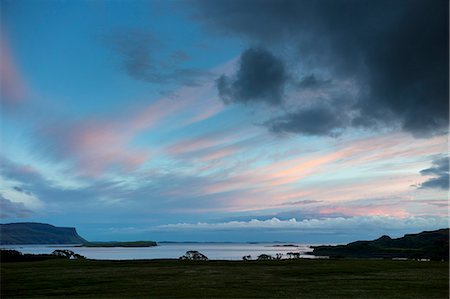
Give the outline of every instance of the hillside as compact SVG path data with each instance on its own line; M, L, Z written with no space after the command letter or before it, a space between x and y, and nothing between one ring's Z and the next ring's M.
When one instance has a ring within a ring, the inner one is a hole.
M406 234L404 237L393 239L386 235L372 241L358 241L350 243L346 245L330 246L317 246L313 247L312 255L320 256L343 257L366 258L423 258L437 260L449 260L449 229L441 229L434 231L426 231L416 234Z
M8 224L0 224L0 244L4 245L25 244L82 244L88 242L78 235L75 228L65 227L56 227L48 224L38 223L12 223Z

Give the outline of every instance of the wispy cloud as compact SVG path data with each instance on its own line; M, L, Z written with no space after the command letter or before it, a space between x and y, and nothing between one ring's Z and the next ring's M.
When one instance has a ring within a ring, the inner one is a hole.
M11 212L17 208L19 214L26 211L34 211L42 209L44 207L44 203L33 193L25 189L25 183L21 182L22 181L13 180L0 176L0 194L2 198L2 202L9 208Z
M157 84L179 84L191 86L196 86L211 79L212 74L209 71L196 68L182 66L186 61L190 59L189 55L181 50L171 51L167 49L167 45L150 32L139 29L130 29L128 30L120 30L102 38L106 45L116 52L121 60L122 67L127 74L134 79ZM161 55L161 53L170 53L167 55ZM160 55L154 55L158 52Z
M272 197L271 202L283 198L287 201L309 195L317 200L338 201L355 199L364 194L368 196L385 196L408 191L411 184L420 177L412 172L408 172L406 167L416 168L423 164L422 155L430 156L443 150L446 146L444 137L436 137L432 139L416 141L410 148L400 147L399 144L405 144L410 137L403 135L394 135L371 138L349 142L330 152L325 151L321 154L315 153L292 159L287 159L261 166L244 168L221 180L216 180L202 188L201 194L210 194L236 191L240 190L244 194L251 190L250 196L241 196L241 200L253 197L258 198L259 194L264 194ZM295 195L295 189L286 194L285 187L298 185L304 184L300 194ZM387 165L392 168L389 177L378 175L386 170ZM380 144L383 144L383 152L379 151ZM364 173L364 177L360 177L359 173ZM352 179L359 177L356 182Z
M182 119L189 119L190 123L203 120L214 115L214 112L193 120L192 115L198 116L197 111L188 110L199 101L205 101L199 94L207 87L185 87L175 92L175 95L182 95L182 98L163 97L135 111L122 113L113 117L107 118L96 116L66 123L62 119L57 124L44 126L38 130L46 143L45 149L50 149L57 157L65 159L75 164L77 170L80 174L94 177L99 176L109 170L130 172L136 170L152 157L152 149L147 146L139 147L132 144L141 135L156 130L164 125L170 129L176 129L187 125ZM178 120L171 125L174 119Z
M28 89L11 50L9 42L5 28L2 28L1 31L0 54L0 99L2 103L8 106L22 102L25 98Z
M199 159L205 161L213 160L222 157L228 156L238 151L244 147L243 143L248 140L254 138L255 130L242 129L237 126L234 126L228 129L213 131L202 135L181 140L169 145L166 150L169 154L178 158L188 158Z

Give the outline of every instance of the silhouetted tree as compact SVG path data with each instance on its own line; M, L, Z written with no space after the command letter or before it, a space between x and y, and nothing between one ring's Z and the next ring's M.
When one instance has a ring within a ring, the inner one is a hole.
M297 259L300 258L300 253L296 252L288 252L287 254L288 258L292 259L296 259L295 258Z
M273 260L274 258L270 255L264 254L262 254L258 256L257 259L258 260Z
M185 253L186 254L182 256L178 259L185 260L208 260L208 258L204 255L201 253L197 251L188 251Z
M81 255L77 254L70 250L54 250L52 253L52 255L63 257L70 259L85 259L85 257Z

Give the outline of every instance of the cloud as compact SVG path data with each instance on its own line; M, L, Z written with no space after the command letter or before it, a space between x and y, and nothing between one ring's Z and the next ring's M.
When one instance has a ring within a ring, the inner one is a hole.
M310 74L301 78L301 79L297 84L298 87L304 89L315 89L326 86L332 83L331 80L324 80L319 78L314 74Z
M196 152L201 151L206 149L215 148L225 145L233 141L233 137L237 138L231 134L232 132L227 131L223 131L219 132L208 133L201 136L190 138L184 140L178 141L168 147L167 150L170 154L175 155L182 155L188 153Z
M420 184L419 188L424 189L431 188L435 188L447 190L449 189L449 157L443 157L432 161L432 167L424 169L419 172L424 176L434 176L431 178L421 184Z
M195 86L207 80L212 75L207 71L194 68L188 68L182 67L183 63L189 60L189 56L184 52L179 50L172 52L166 49L164 44L157 38L149 32L140 30L120 30L111 35L102 38L106 45L119 55L120 57L123 70L133 79L157 84L168 84L173 83L191 86ZM169 53L161 56L156 53Z
M410 185L421 181L417 170L426 168L422 157L436 155L446 148L446 138L442 136L429 139L415 140L407 134L392 134L343 142L333 147L309 153L297 148L301 155L283 155L284 151L279 152L247 151L255 145L265 144L272 149L273 143L264 139L256 140L252 138L255 128L250 133L230 128L167 144L162 154L165 159L154 168L153 160L135 170L112 172L113 176L104 175L104 169L110 169L111 165L126 167L125 161L109 159L101 154L115 148L127 147L127 143L104 142L108 134L100 134L101 138L92 138L92 143L84 143L84 147L67 147L68 152L64 151L66 145L71 143L72 135L70 130L61 130L66 133L52 137L61 141L61 156L68 160L75 159L76 165L48 174L45 168L38 167L46 179L38 176L31 166L19 165L2 170L5 176L27 184L11 184L11 188L17 186L30 191L41 199L58 205L69 198L75 203L98 203L100 197L105 205L113 203L135 208L139 211L174 210L185 213L254 211L280 208L280 204L290 205L305 200L323 201L319 205L331 207L337 203L361 198L374 197L387 198L415 191ZM349 208L348 212L356 212L361 215L367 212L385 215L400 211L399 206ZM62 190L61 184L53 181L57 176L58 182L72 180L74 175L78 182L78 190ZM125 118L126 128L131 129L131 124L149 124L135 114ZM163 118L163 111L150 109L144 113L152 120L150 111ZM110 126L112 135L121 133L120 127ZM413 215L422 209L406 211ZM264 163L260 163L261 156L268 160ZM102 170L98 176L97 165ZM88 126L94 132L96 126ZM156 151L152 157L160 157ZM133 128L129 133L136 134ZM347 212L341 209L338 213ZM78 130L84 132L78 125Z
M149 229L152 234L163 233L178 236L178 240L227 240L234 241L238 240L246 242L250 241L263 241L286 240L285 242L295 242L319 244L328 243L345 243L357 240L375 239L384 234L388 234L393 237L399 237L405 234L448 227L448 217L407 217L403 218L380 216L359 216L355 217L332 217L319 219L311 218L299 221L294 218L284 219L274 217L265 220L253 219L246 221L208 222L186 223L177 223L157 226Z
M233 79L223 75L217 80L217 86L220 96L225 103L247 103L261 101L271 104L278 104L282 101L284 85L288 77L282 61L276 57L270 52L262 48L249 48L240 56L239 68Z
M443 0L429 1L420 0L406 1L379 1L337 0L314 1L310 0L274 1L228 1L200 1L196 17L210 30L247 39L250 44L260 44L267 49L274 49L269 61L287 65L298 72L310 73L314 70L329 74L332 80L339 79L353 80L357 88L357 95L348 94L353 104L350 108L337 107L335 114L340 114L348 109L352 112L351 127L370 127L379 126L398 127L416 137L426 137L445 133L448 129L449 116L448 87L449 42L448 37L448 1ZM254 82L273 82L273 92L264 93L259 84L241 84L240 77L243 68L246 74L251 74L252 67L243 59L255 50L251 48L241 56L241 67L233 80L223 76L218 83L219 94L226 96L227 102L254 102L259 101L274 104L283 102L279 91L290 89L296 83L291 80L284 80L283 72L264 72L263 80ZM279 126L280 131L323 135L325 130L311 130L309 122L313 117L305 117L309 113L316 113L319 108L311 109L301 109L302 113L288 112L283 122L281 115L278 120L286 125ZM343 129L342 123L334 120L343 118L336 115L328 126L335 125L336 129ZM307 99L299 97L297 103L300 108ZM312 77L302 82L307 86L314 81Z
M300 133L306 135L310 135L335 136L339 135L342 130L348 126L348 118L343 114L337 110L332 110L331 108L323 106L318 106L298 110L270 120L266 124L270 130L277 133Z
M131 171L135 170L147 160L150 156L148 150L131 147L130 144L137 133L144 129L139 126L131 124L126 128L120 123L95 119L86 119L82 122L66 123L61 122L58 126L46 126L38 131L42 139L46 141L46 145L44 154L64 159L75 166L75 170L80 174L93 177L102 175L108 170Z
M322 200L298 200L300 201L285 202L279 205L283 206L287 205L287 206L304 205L315 204L323 202Z
M24 218L29 217L33 214L32 213L29 209L27 209L23 203L19 202L14 202L5 198L1 193L0 195L0 218Z
M253 219L248 221L233 221L218 223L208 223L204 222L192 223L181 223L161 225L158 229L181 230L214 230L218 231L229 230L253 230L257 229L272 230L289 230L298 231L298 233L305 233L313 231L322 231L341 232L358 228L359 230L376 228L394 230L403 229L418 230L442 228L448 226L448 219L445 217L407 217L403 218L383 216L357 216L347 218L341 217L317 219L307 219L299 221L294 218L283 220L274 217L270 219L264 220Z
M221 112L223 105L210 95L214 92L214 82L206 85L193 87L184 86L157 99L152 99L146 104L129 105L116 110L72 119L55 116L39 121L30 133L36 152L41 159L28 161L41 165L51 162L55 165L52 169L71 168L68 172L58 178L55 174L52 178L61 181L67 181L67 176L83 179L88 176L91 180L105 175L120 174L129 174L138 170L146 163L157 160L158 150L165 143L172 140L172 135L167 132L180 130L188 126L212 117ZM164 137L158 145L151 142L140 142L144 135L148 136L153 133ZM213 109L205 111L204 107L209 106L210 102Z
M22 187L16 185L26 185L20 181L10 179L6 177L0 176L0 184L1 182L0 190L0 194L5 205L10 208L10 212L17 208L18 211L32 210L35 211L40 210L44 205L43 203L36 195Z
M97 116L74 121L60 120L49 124L45 124L36 130L36 134L41 137L41 147L44 154L56 159L63 159L73 164L78 174L94 177L98 177L109 170L123 172L131 172L137 169L150 158L150 149L133 146L133 140L139 135L153 129L173 117L181 119L186 109L198 100L195 92L199 92L199 88L184 87L179 91L186 96L181 100L174 101L167 97L163 97L131 112L116 114L108 118Z
M17 104L23 101L27 93L27 88L19 69L14 58L14 56L10 49L9 43L5 29L2 29L1 32L0 55L0 103L5 105L7 107Z
M25 190L21 187L17 186L15 186L12 188L16 191L23 193L27 195L31 195L33 194L29 191Z
M195 190L200 190L202 186L210 184L213 178L174 170L172 165L161 165L156 169L136 172L131 175L122 175L113 178L106 176L90 178L80 187L70 189L64 186L54 184L39 174L31 174L22 170L24 166L5 159L2 164L2 176L0 176L0 194L12 202L22 203L33 212L45 206L45 213L49 215L64 212L84 219L88 210L93 215L101 211L100 217L111 217L116 214L122 214L131 217L142 217L146 219L151 213L169 213L173 212L185 214L227 210L232 210L233 200L232 195L227 196L198 194ZM68 170L67 173L63 172L60 176L69 176L73 174L73 170ZM28 196L24 191L32 195ZM43 201L37 200L42 197ZM187 193L188 189L192 191Z
M168 154L175 158L200 161L205 162L219 160L236 154L241 150L246 147L255 145L253 144L255 131L242 129L238 130L237 130L235 126L222 130L218 130L210 132L194 137L178 140L167 147L166 150Z

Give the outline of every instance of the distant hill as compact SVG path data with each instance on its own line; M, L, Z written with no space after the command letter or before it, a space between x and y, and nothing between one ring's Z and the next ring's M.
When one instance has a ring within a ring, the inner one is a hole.
M8 224L0 224L0 244L4 245L27 244L83 244L88 242L78 235L75 228L67 227L56 227L52 225L40 223L12 223Z
M321 256L342 257L365 258L423 258L437 260L449 260L449 229L441 229L433 231L426 231L416 234L406 234L404 237L393 239L385 235L373 241L358 241L350 243L346 245L330 246L317 246L313 247L312 255Z
M157 243L154 241L136 241L120 242L112 241L110 242L87 242L82 245L79 246L82 247L148 247L157 246Z

